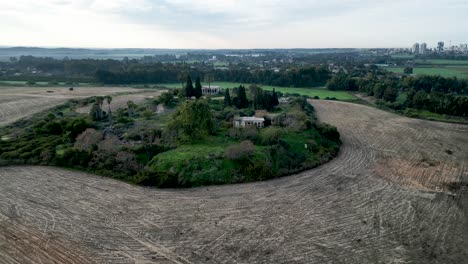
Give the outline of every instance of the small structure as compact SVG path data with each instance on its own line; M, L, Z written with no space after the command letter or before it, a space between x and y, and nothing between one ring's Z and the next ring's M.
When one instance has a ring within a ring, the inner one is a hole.
M215 95L219 94L221 89L220 88L219 86L203 86L202 89L202 94L205 95Z
M258 128L263 128L265 125L265 120L264 118L252 117L235 117L233 123L234 123L234 127L239 128L252 127L254 126Z

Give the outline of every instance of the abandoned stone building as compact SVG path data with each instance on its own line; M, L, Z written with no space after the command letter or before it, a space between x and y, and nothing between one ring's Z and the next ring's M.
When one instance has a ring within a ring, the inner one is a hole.
M254 126L258 128L263 128L265 125L265 120L264 118L252 117L235 117L233 123L234 123L234 127L239 128L252 127Z
M219 86L204 86L203 85L202 90L203 95L216 95L220 93L221 89Z

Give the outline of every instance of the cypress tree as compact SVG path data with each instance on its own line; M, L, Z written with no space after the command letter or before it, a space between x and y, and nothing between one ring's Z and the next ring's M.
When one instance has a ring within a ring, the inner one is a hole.
M197 99L201 98L203 96L202 87L200 79L200 77L197 77L195 86L194 95Z
M238 89L238 92L236 100L237 101L237 105L236 105L239 109L246 108L248 107L249 103L247 99L245 88L241 85Z
M279 101L278 96L274 88L273 91L273 107L274 107L278 105L279 105Z
M194 96L194 89L192 80L190 76L189 77L188 75L186 84L185 89L185 96L188 98L192 98L190 97Z
M226 89L224 99L224 106L232 106L232 103L229 91L229 89Z

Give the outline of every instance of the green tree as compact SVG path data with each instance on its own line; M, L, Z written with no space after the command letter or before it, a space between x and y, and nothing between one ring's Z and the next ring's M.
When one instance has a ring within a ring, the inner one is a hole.
M165 106L169 107L174 105L176 101L175 100L173 93L169 92L163 92L156 101L157 104L162 104Z
M201 98L203 95L202 91L202 87L200 79L200 77L197 77L195 86L194 95L197 99Z
M232 106L232 101L230 96L229 89L226 89L224 99L224 106L229 107L227 106Z
M137 107L137 106L134 102L130 100L130 101L127 102L128 114L129 117L133 117L135 114L135 110Z
M192 80L190 76L187 76L187 79L185 87L185 96L188 98L192 98L190 97L194 96L194 89Z
M214 133L215 131L215 124L213 116L209 106L206 100L194 100L196 101L187 100L177 108L170 121L166 130L164 130L164 139L168 145L172 145L181 142L187 143L192 141Z
M237 90L237 96L234 100L234 104L235 104L237 108L242 109L242 108L246 108L249 106L249 102L247 98L246 93L245 87L241 85Z
M279 105L279 100L278 95L275 90L275 87L273 90L273 95L272 102L274 108L276 106Z
M413 74L413 68L411 67L405 67L404 70L404 74Z
M389 86L384 90L383 98L385 101L394 102L398 96L398 91L395 89Z
M109 121L112 126L112 114L111 107L112 97L110 96L106 96L105 98L108 105L108 111Z
M207 74L206 73L204 80L205 78L205 82L208 82L209 88L211 88L211 83L215 81L214 75L211 73Z

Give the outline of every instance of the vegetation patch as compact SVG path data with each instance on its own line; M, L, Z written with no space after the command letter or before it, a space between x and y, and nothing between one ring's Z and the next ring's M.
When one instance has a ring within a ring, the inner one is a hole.
M264 90L257 86L246 87L241 86L223 91L224 100L213 100L200 94L200 79L193 84L189 78L184 89L175 89L165 93L156 99L148 99L138 104L128 100L126 107L111 108L113 100L110 96L72 101L0 129L0 164L22 164L51 165L78 169L143 185L163 187L188 187L267 180L315 167L327 161L336 155L341 143L336 128L316 122L313 108L304 97L292 95L279 98L282 93ZM89 114L78 110L84 107L90 109Z

